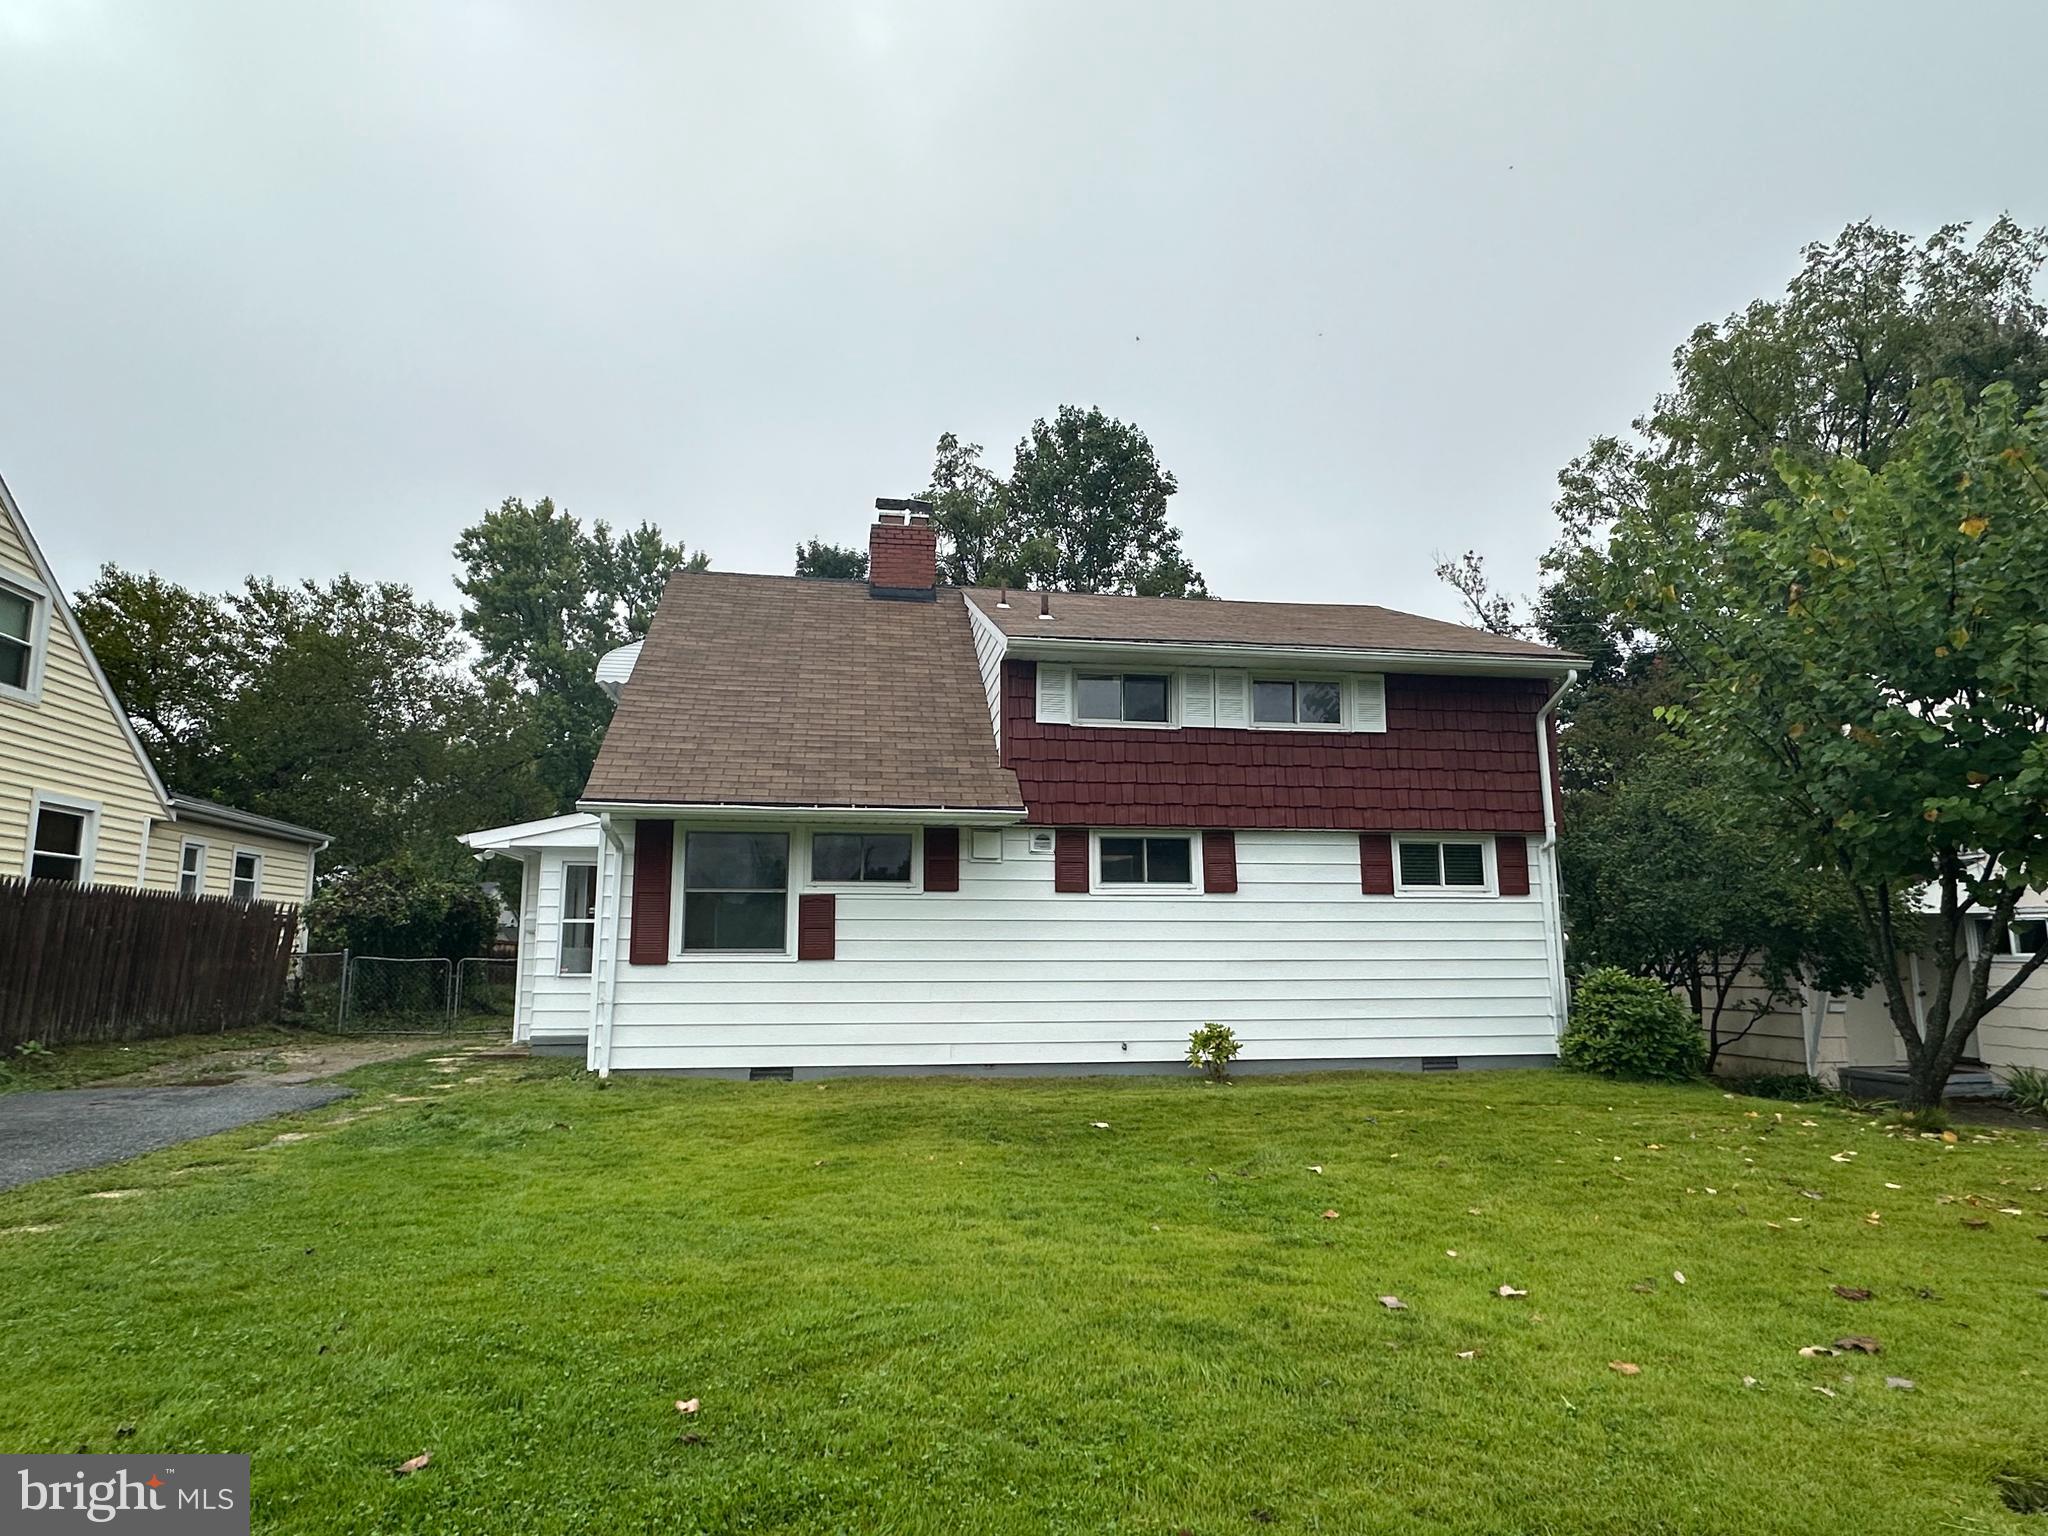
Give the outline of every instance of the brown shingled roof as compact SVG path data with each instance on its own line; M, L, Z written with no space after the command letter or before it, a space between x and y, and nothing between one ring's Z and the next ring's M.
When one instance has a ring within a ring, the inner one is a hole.
M673 574L584 792L586 802L991 809L1022 809L1016 775L1000 766L986 696L975 659L970 619L957 591L942 589L933 603L876 600L862 583L709 572Z
M1055 592L1050 595L1051 619L1040 619L1040 593L1012 590L1007 610L997 607L999 594L992 589L967 589L965 596L1006 634L1016 639L1078 639L1207 645L1314 646L1366 651L1451 653L1481 658L1554 659L1564 665L1576 659L1550 647L1464 626L1369 605L1352 605L1138 597Z

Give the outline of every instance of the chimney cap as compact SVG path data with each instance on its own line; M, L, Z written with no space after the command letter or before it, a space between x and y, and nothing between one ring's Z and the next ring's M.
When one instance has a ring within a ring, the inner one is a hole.
M934 509L930 501L918 498L904 498L876 497L874 504L877 511L897 511L929 516Z

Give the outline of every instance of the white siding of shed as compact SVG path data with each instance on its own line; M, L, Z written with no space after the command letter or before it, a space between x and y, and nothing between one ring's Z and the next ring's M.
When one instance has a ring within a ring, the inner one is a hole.
M1189 1031L1208 1020L1229 1024L1244 1042L1243 1062L1551 1055L1556 1047L1540 887L1524 898L1369 897L1361 894L1355 833L1243 831L1237 835L1238 895L1056 895L1049 856L1031 853L1028 828L1006 829L1001 863L962 862L960 891L948 894L838 892L836 960L810 963L775 957L676 960L662 967L617 966L609 1066L615 1070L1094 1064L1170 1068L1181 1063Z

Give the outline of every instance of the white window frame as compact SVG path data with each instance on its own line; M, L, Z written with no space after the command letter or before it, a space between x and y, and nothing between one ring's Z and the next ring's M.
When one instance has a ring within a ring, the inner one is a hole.
M35 840L41 814L45 806L67 813L83 815L84 823L81 839L78 885L94 884L97 846L103 812L101 802L40 790L31 793L22 870L24 879L30 877L36 855Z
M1392 857L1395 879L1395 895L1418 899L1482 899L1494 897L1498 892L1498 876L1493 835L1446 832L1418 832L1392 835ZM1406 883L1402 873L1401 846L1407 843L1441 845L1447 843L1467 844L1476 843L1481 849L1484 883L1479 886L1454 886L1446 884L1420 885Z
M1089 864L1090 894L1119 897L1176 897L1202 893L1203 835L1199 830L1150 827L1092 829L1090 833ZM1189 844L1189 879L1188 883L1104 882L1101 876L1101 843L1106 838L1135 838L1186 839Z
M2033 951L2014 948L2016 937L2014 929L2022 923L2039 923L2048 920L2016 914L2008 925L2006 936L2006 948L1992 952L1993 963L2018 963L2031 957ZM1969 939L1969 952L1972 958L1981 954L1993 920L1982 913L1972 916Z
M1254 730L1273 731L1345 732L1353 729L1351 688L1346 677L1340 674L1283 674L1253 670L1248 674L1246 704L1249 727ZM1256 719L1257 688L1262 683L1287 683L1294 687L1297 714L1299 705L1299 689L1304 684L1324 684L1336 688L1339 707L1337 721L1333 723L1263 722Z
M1181 725L1181 670L1170 667L1151 669L1140 666L1121 666L1113 668L1085 669L1077 666L1071 669L1071 721L1076 727L1162 731L1179 729ZM1118 679L1120 691L1120 710L1122 706L1122 681L1126 676L1161 677L1166 683L1167 718L1162 721L1130 721L1083 715L1081 708L1083 678L1113 677Z
M47 593L40 584L13 572L0 573L0 588L26 600L30 609L28 631L29 657L25 688L0 682L0 698L37 705L42 698L45 667L49 646L51 604Z
M178 875L178 895L183 896L199 897L206 894L206 875L208 859L208 844L202 840L185 839L180 844ZM187 856L196 851L199 856L195 867L187 869ZM188 874L193 877L195 887L188 893L185 889L185 881Z
M923 831L920 827L884 826L820 826L810 828L800 840L803 846L803 882L799 890L821 893L865 895L922 894ZM911 840L909 879L901 882L856 880L852 881L822 880L813 876L815 839L821 835L903 835L907 833ZM795 842L791 849L794 862ZM792 880L796 872L792 862Z
M265 857L261 850L237 845L232 851L229 871L228 898L232 901L243 901L247 904L254 904L262 901L263 878ZM240 862L245 857L253 859L252 894L246 900L237 894L237 887L241 882L237 872Z
M700 965L721 964L775 964L796 962L800 896L812 888L809 879L809 838L805 827L794 825L765 826L706 823L691 825L679 822L675 825L671 867L671 899L669 953L672 962ZM688 833L693 832L737 832L784 835L788 840L788 866L786 875L784 944L782 950L688 950L683 940L688 890L686 884Z
M557 916L555 966L554 973L558 978L587 979L595 974L597 913L601 900L601 873L598 861L594 859L571 858L563 861L556 904ZM566 898L571 869L590 869L593 897L590 918L573 918L568 917ZM562 965L567 946L563 941L567 928L572 925L580 927L587 926L591 931L591 968L583 971L567 971Z

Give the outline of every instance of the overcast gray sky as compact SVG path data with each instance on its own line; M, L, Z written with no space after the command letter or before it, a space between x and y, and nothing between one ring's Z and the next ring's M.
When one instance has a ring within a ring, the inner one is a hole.
M68 587L109 560L212 588L260 573L399 577L446 601L457 531L502 496L551 494L585 517L654 522L731 570L787 571L799 536L861 542L874 495L917 490L942 429L985 443L1000 470L1030 419L1071 401L1138 422L1182 484L1171 510L1218 596L1370 601L1450 615L1430 554L1479 546L1514 587L1531 586L1557 470L1593 434L1622 427L1655 393L1686 330L1784 285L1801 245L1864 215L1920 232L1947 220L2048 222L2038 101L2048 4L1805 4L927 4L209 3L0 0L0 466Z

